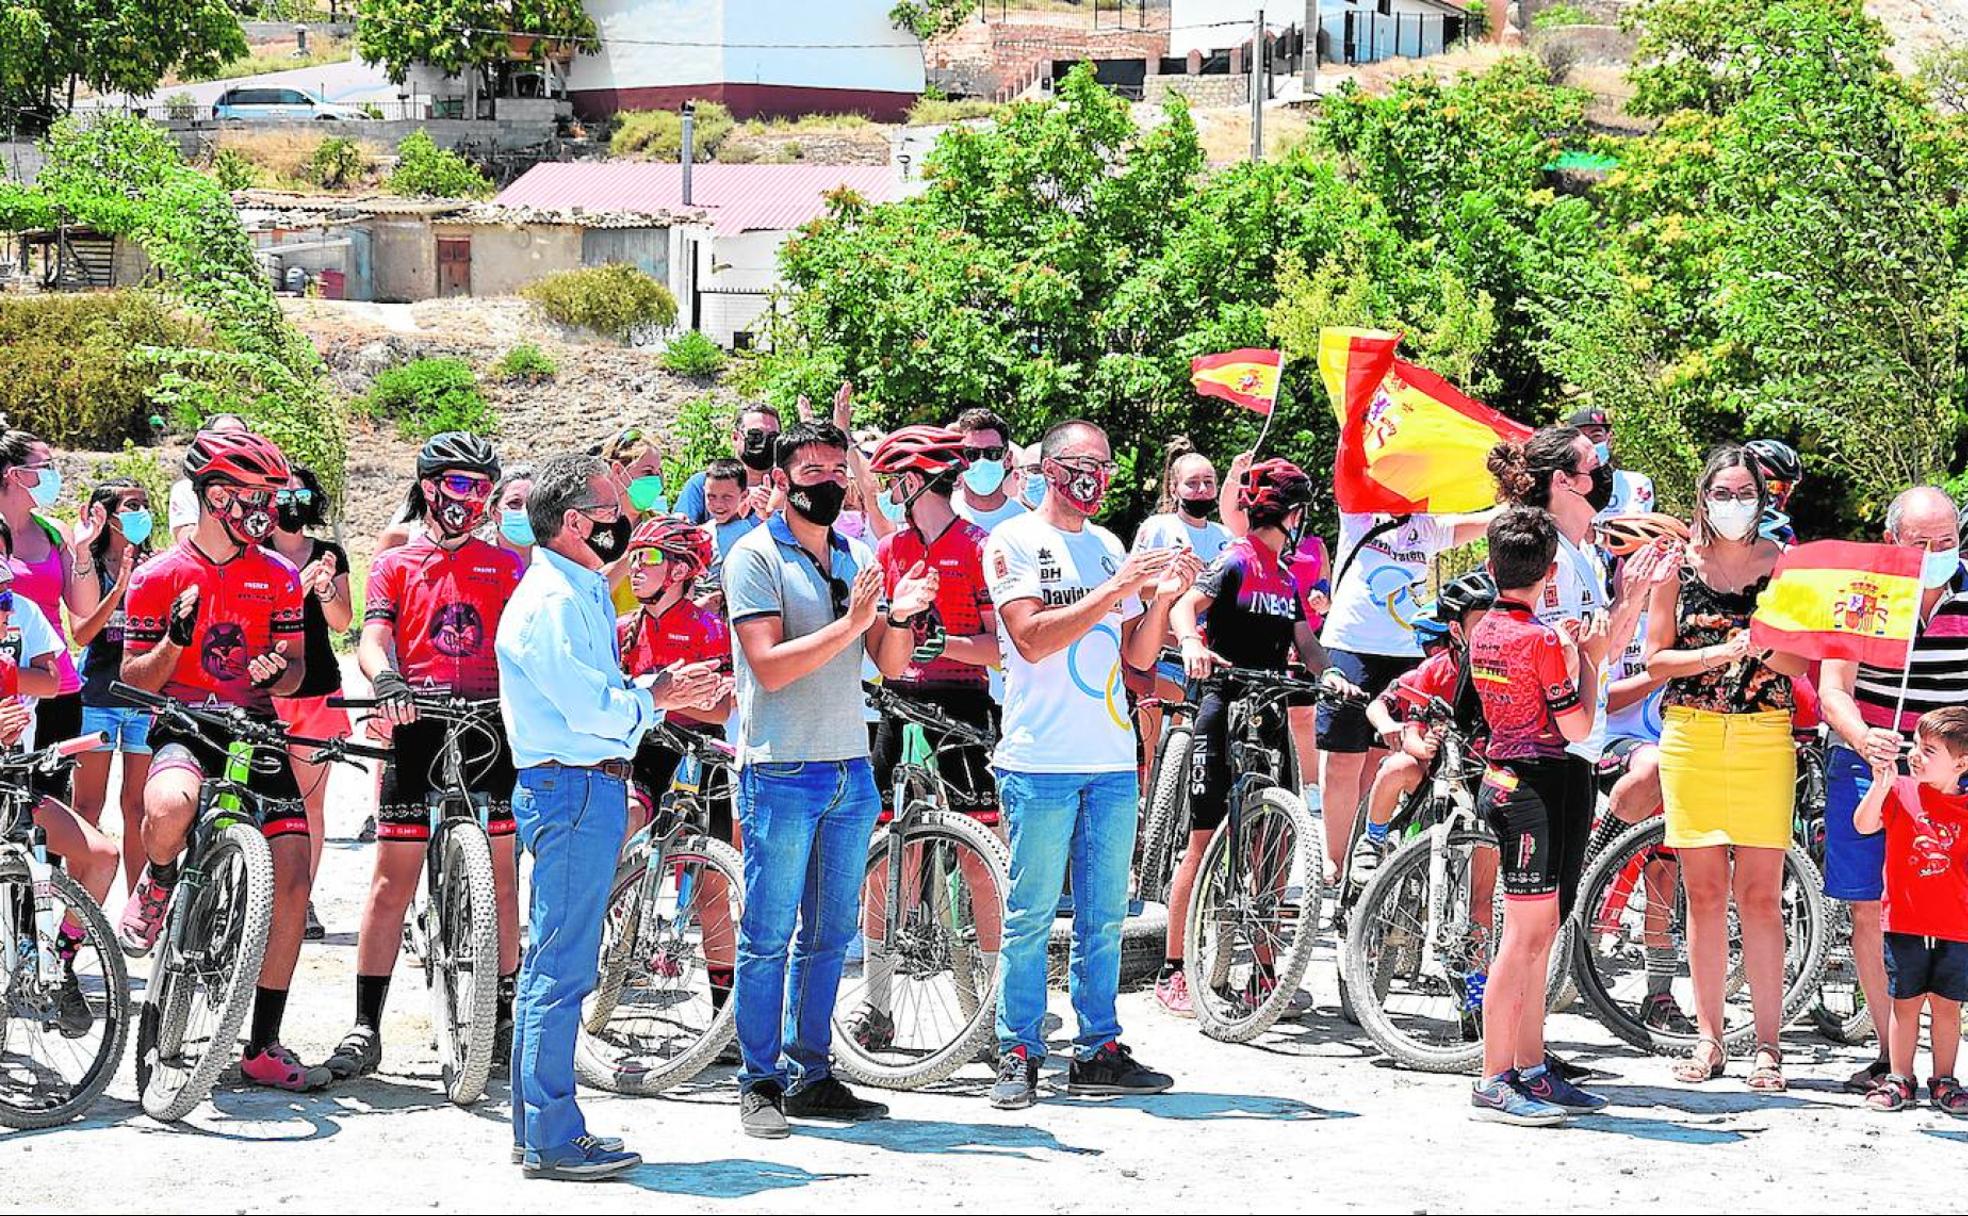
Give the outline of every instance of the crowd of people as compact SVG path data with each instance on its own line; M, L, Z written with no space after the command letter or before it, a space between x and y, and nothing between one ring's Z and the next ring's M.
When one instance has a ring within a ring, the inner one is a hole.
M385 1055L382 1012L431 827L427 802L443 727L418 716L419 689L498 700L505 730L466 737L465 772L488 801L499 919L498 1058L511 1061L514 1157L532 1176L604 1178L639 1160L618 1140L589 1133L575 1100L574 1048L618 848L683 758L644 738L658 719L731 742L736 771L711 828L742 848L745 899L735 939L710 953L713 1001L735 1003L742 1130L787 1136L789 1119L870 1119L887 1113L834 1076L829 1051L843 960L862 932L862 868L905 744L894 722L868 723L863 678L990 732L995 748L948 747L936 756L955 804L1009 844L993 1106L1020 1109L1040 1098L1049 936L1068 879L1073 903L1071 1094L1150 1094L1176 1083L1128 1050L1115 1004L1145 766L1161 726L1151 706L1225 666L1300 673L1345 696L1294 706L1275 729L1323 816L1328 868L1369 871L1387 851L1394 807L1427 773L1440 737L1418 710L1439 698L1484 749L1479 805L1499 839L1478 880L1503 892L1504 934L1463 992L1484 1033L1475 1117L1545 1125L1604 1106L1544 1044L1544 976L1592 839L1663 812L1685 891L1694 1009L1676 1004L1674 951L1649 949L1646 1019L1699 1037L1675 1076L1693 1085L1719 1077L1731 903L1755 1012L1751 1089L1783 1089L1781 865L1792 834L1793 731L1827 724L1833 746L1826 894L1851 902L1857 968L1878 1028L1879 1060L1849 1082L1882 1111L1912 1104L1922 1011L1931 1019L1933 1105L1968 1118L1968 1096L1952 1077L1968 969L1968 592L1956 505L1938 488L1909 487L1885 514L1884 540L1924 551L1922 623L1903 672L1757 650L1747 620L1792 534L1784 508L1803 473L1796 452L1772 440L1720 447L1706 463L1690 521L1659 514L1652 482L1615 459L1610 418L1591 408L1490 454L1501 506L1472 517L1342 515L1332 547L1308 529L1314 479L1290 460L1247 451L1218 466L1186 443L1170 449L1156 511L1127 545L1097 521L1119 466L1100 426L1076 420L1021 438L988 409L884 434L854 431L846 386L828 416L743 407L722 456L667 494L660 437L629 426L588 451L510 463L482 436L446 432L424 444L398 516L377 538L357 621L347 553L319 535L333 512L319 478L233 416L212 417L193 438L159 538L144 488L123 480L97 485L71 525L54 521L63 485L47 445L17 429L0 434L1 741L105 735L72 776L51 777L36 818L69 871L102 903L123 874L119 938L138 957L157 942L203 779L225 763L224 749L118 703L112 683L241 707L312 739L372 734L392 747L376 790L373 871L357 937L352 1029L313 1066L280 1043L288 987L304 940L320 931L308 894L321 862L326 774L305 753L253 769L253 788L290 811L267 819L277 900L241 1065L247 1081L302 1092L378 1069ZM1157 1007L1193 1017L1179 926L1231 788L1228 694L1203 682ZM345 685L331 640L357 627L356 667L381 707L356 717L330 703ZM1442 579L1436 559L1477 539L1488 544L1480 567ZM864 1042L894 1032L873 1002L846 1024ZM119 833L105 824L112 760L120 765ZM88 1005L71 987L63 1014L87 1027ZM533 861L522 936L520 849ZM1600 779L1612 781L1609 814L1593 828Z

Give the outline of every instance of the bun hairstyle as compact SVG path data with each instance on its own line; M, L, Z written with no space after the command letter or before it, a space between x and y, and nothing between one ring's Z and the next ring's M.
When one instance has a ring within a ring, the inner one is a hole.
M1178 435L1167 444L1160 484L1160 490L1155 513L1168 514L1176 512L1180 507L1175 489L1180 463L1191 456L1206 458L1187 435Z
M1577 443L1584 435L1577 427L1563 425L1540 428L1527 441L1498 443L1489 454L1485 464L1498 485L1500 497L1505 504L1549 509L1553 476L1559 473L1575 473L1578 458Z

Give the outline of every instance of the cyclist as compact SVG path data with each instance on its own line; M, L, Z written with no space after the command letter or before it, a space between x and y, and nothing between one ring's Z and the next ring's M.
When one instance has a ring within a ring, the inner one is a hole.
M1312 496L1311 479L1292 462L1274 458L1252 465L1238 501L1249 522L1249 532L1232 543L1170 610L1171 627L1180 643L1186 676L1203 681L1220 665L1284 672L1288 654L1295 645L1308 670L1323 673L1329 687L1351 692L1351 685L1328 667L1326 655L1306 620L1299 590L1289 570L1289 552ZM1190 785L1191 831L1169 897L1166 961L1155 992L1163 1008L1178 1016L1195 1016L1184 973L1182 929L1204 850L1228 813L1234 778L1228 753L1231 689L1215 684L1202 692L1194 724L1194 752ZM1285 718L1270 714L1265 723L1277 736L1266 744L1284 753L1293 745ZM1263 1001L1268 990L1245 994L1245 1000ZM1274 986L1267 976L1259 984Z
M999 714L989 692L988 670L999 661L996 615L983 574L985 529L958 516L953 499L968 463L963 432L934 426L909 426L892 433L873 451L871 473L887 482L878 502L899 506L901 525L878 543L876 554L888 596L906 579L934 570L937 590L933 607L910 621L911 648L890 647L878 656L886 687L899 696L938 708L957 720L995 734ZM868 1000L849 1017L848 1029L863 1046L878 1051L893 1039L882 912L887 893L877 885L864 901L863 928L867 952ZM994 827L999 821L998 797L987 748L944 746L936 754L950 807ZM875 727L871 760L885 820L893 816L893 772L905 756L905 725L884 716ZM979 947L989 955L998 954L1002 922L994 906L977 908ZM965 873L974 890L986 880L967 863Z
M275 494L289 485L289 464L274 443L249 431L206 431L195 437L183 463L199 509L191 534L137 570L128 593L123 681L181 699L237 706L272 724L274 697L292 695L306 678L302 589L294 567L260 547L275 525ZM288 756L284 752L259 754L247 784L268 803L263 827L274 869L274 908L241 1069L255 1083L296 1091L316 1088L331 1079L326 1069L306 1067L277 1040L302 939L310 886L310 849L303 800ZM122 912L119 936L129 954L148 955L160 933L205 778L224 771L227 745L158 720L148 734L154 760L144 788L143 838L149 865Z
M1744 445L1759 467L1770 495L1770 503L1759 523L1760 534L1787 547L1796 544L1797 537L1787 510L1791 497L1802 481L1803 471L1801 457L1789 443L1773 439L1752 439Z
M378 714L391 726L393 757L383 767L378 806L378 848L358 938L355 1024L325 1063L338 1080L375 1071L381 1060L381 1016L402 937L403 918L419 883L432 826L429 800L441 776L445 723L419 719L412 694L420 685L478 701L497 697L499 683L493 644L501 614L523 574L516 556L477 535L500 473L499 460L486 440L464 432L442 432L426 442L416 461L417 486L425 501L426 532L377 558L371 569L357 662L383 704ZM500 939L495 1067L509 1056L513 995L519 963L517 889L511 801L515 775L504 733L494 722L490 730L464 732L462 771L470 790L487 795Z

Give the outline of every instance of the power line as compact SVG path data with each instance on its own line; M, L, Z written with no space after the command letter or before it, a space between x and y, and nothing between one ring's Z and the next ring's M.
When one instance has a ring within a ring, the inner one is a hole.
M597 35L595 40L603 45L661 47L687 49L830 50L883 50L904 49L909 45L906 41L817 43L753 42L622 37ZM1231 27L1242 29L1248 22L1239 20L1192 23L1155 30L1097 29L1085 31L1089 36L1111 38ZM550 42L571 42L580 40L566 35L465 25L445 27L445 33L513 38L528 38ZM993 46L1023 49L1085 49L1056 39L1008 39L994 42ZM358 23L413 25L409 18L379 15L360 17Z

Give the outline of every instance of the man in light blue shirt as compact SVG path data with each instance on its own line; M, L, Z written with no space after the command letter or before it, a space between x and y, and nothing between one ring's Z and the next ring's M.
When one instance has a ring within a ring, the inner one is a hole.
M528 1176L582 1181L615 1176L641 1163L618 1139L590 1136L575 1100L574 1054L582 1000L594 988L602 924L617 852L626 830L628 765L643 735L667 708L710 706L723 698L730 686L711 663L679 665L630 685L621 673L609 588L590 538L605 534L621 510L600 459L564 454L541 465L526 509L536 542L531 565L502 614L496 640L502 714L519 776L512 807L521 842L533 855L529 942L517 991L512 1066L512 1112L516 1155Z

